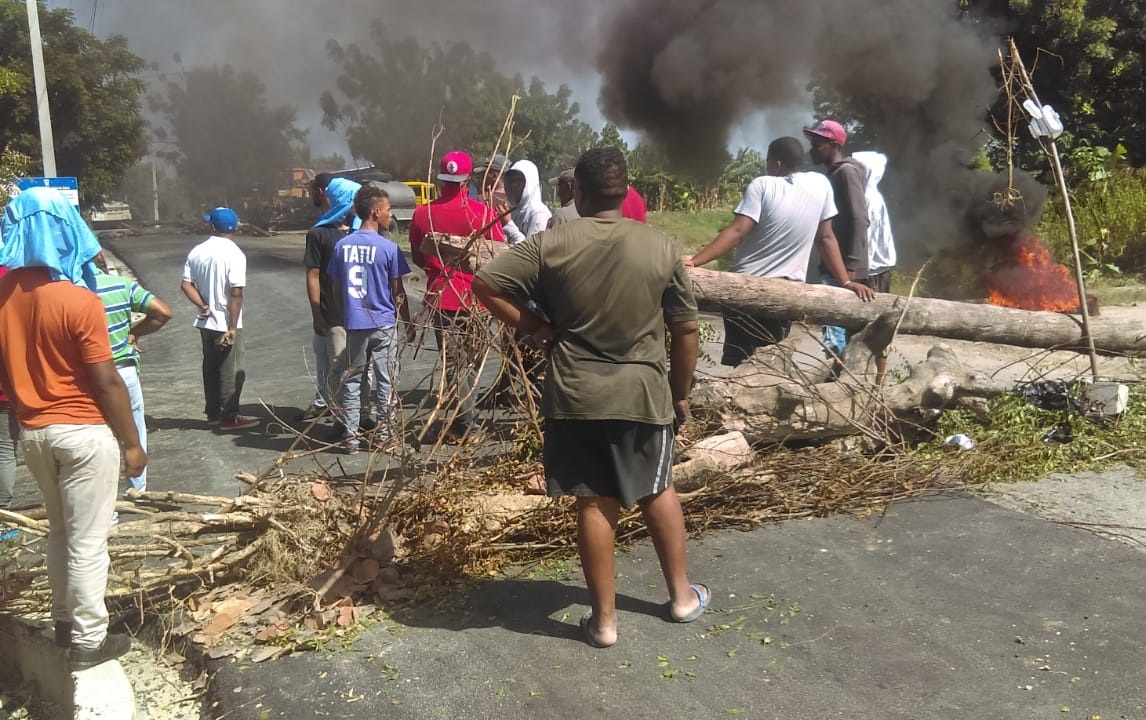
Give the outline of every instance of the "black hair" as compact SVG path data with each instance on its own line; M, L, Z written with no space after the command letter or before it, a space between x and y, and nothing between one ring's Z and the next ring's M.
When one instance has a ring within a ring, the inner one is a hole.
M316 175L313 180L314 185L318 188L324 190L326 189L333 178L333 174L328 172L321 172Z
M574 171L575 181L577 185L587 197L598 198L620 197L626 195L628 188L628 175L627 166L624 156L618 148L611 146L589 149L580 157Z
M354 204L356 214L362 220L366 220L377 205L383 200L389 198L388 193L381 188L371 183L366 183L355 193Z
M801 141L793 137L782 137L770 142L767 151L767 159L777 161L782 164L784 168L792 170L800 168L804 164L805 150Z

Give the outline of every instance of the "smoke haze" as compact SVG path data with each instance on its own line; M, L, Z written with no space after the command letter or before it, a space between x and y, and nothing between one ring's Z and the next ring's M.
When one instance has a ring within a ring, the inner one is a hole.
M438 42L462 40L492 54L502 72L541 76L552 90L563 81L584 89L599 86L599 107L604 116L657 142L678 167L710 175L731 138L763 123L771 136L750 132L761 148L770 137L800 134L801 126L813 120L808 85L813 82L841 100L851 115L837 120L861 123L891 160L884 194L902 219L897 229L931 245L953 235L974 192L964 164L983 141L984 113L996 90L991 74L997 44L985 27L956 18L954 0L569 0L545 4L530 0L438 0L424 3L366 0L319 3L309 0L248 0L234 4L209 0L161 0L139 3L121 1L100 3L96 33L126 35L133 50L171 72L179 69L172 56L179 54L183 67L226 63L261 76L273 102L297 106L301 125L320 135L318 94L333 87L338 69L325 53L327 39L370 46L369 21L380 18L388 30ZM77 22L85 24L91 0L74 0Z

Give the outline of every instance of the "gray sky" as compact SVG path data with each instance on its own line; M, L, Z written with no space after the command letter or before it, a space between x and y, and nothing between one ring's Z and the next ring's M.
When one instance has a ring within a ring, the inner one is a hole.
M115 33L127 36L131 50L159 65L161 73L176 73L181 65L186 68L210 64L229 64L261 75L273 101L294 105L298 109L300 126L307 130L315 154L335 152L350 156L342 136L322 128L318 99L322 91L332 87L338 70L326 54L325 43L331 36L344 43L370 41L366 28L374 17L426 40L465 40L478 49L490 52L503 72L539 76L551 91L562 83L569 84L581 109L581 118L597 129L606 121L597 105L601 83L594 64L596 49L595 22L609 0L566 0L562 3L544 3L533 0L438 0L423 3L389 0L342 0L336 4L309 0L150 0L48 0L49 7L72 9L76 24L103 38ZM732 134L730 146L751 145L761 149L768 141L768 121L757 114L739 125ZM810 121L810 111L785 113L781 124L794 124L786 133L798 133L799 125ZM636 142L636 133L626 132L627 139Z

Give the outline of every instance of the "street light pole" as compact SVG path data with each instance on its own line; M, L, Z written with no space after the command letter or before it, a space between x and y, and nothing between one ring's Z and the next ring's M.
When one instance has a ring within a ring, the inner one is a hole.
M150 148L151 173L152 179L153 203L153 217L155 226L158 227L160 222L159 209L159 201L160 199L157 179L156 156L152 145Z
M54 142L52 130L41 35L40 31L38 11L38 0L26 0L33 65L33 71L39 122L44 177L57 177L56 162L54 152Z

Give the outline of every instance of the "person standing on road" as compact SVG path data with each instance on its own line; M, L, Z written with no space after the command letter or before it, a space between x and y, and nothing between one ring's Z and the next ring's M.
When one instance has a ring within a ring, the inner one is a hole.
M548 229L580 218L575 205L573 193L574 169L570 168L562 171L557 177L551 179L550 183L556 185L556 195L561 206L552 216L548 225Z
M734 250L736 254L731 270L759 277L784 279L805 282L813 246L817 248L833 276L866 303L874 296L870 289L848 278L832 228L832 218L837 214L830 183L819 173L800 172L804 159L803 146L797 138L785 137L770 142L766 157L766 175L756 178L749 184L730 224L707 246L684 263L691 267L700 267ZM724 315L725 337L721 363L732 368L744 363L757 348L780 342L790 333L791 321L761 320L727 311Z
M115 504L122 452L128 476L140 476L148 463L133 420L127 389L115 366L103 307L95 293L94 260L100 245L70 202L54 188L31 188L8 203L0 227L0 265L11 269L0 281L0 386L6 388L23 429L22 448L27 466L41 490L49 523L47 562L56 645L67 648L71 670L83 670L124 655L131 647L130 636L108 633L109 618L105 600L109 562L107 542Z
M355 209L361 221L361 229L340 240L335 247L328 271L339 289L343 305L347 338L348 371L342 385L341 411L346 429L345 448L349 454L357 453L360 447L361 386L365 369L369 364L374 370L374 385L378 422L373 434L372 444L378 449L387 450L399 439L395 432L396 383L398 374L399 340L396 331L397 317L405 324L407 342L412 342L415 336L402 279L410 270L404 256L396 244L379 233L390 227L392 216L388 194L376 186L366 185L355 195Z
M19 422L14 409L2 386L0 386L0 509L10 509L14 496L14 492L17 475L17 466L18 446L20 434ZM7 273L8 269L0 266L0 279Z
M231 208L220 207L213 210L203 219L213 227L214 234L191 250L184 265L181 290L198 311L194 326L199 329L203 356L202 369L205 399L205 411L209 425L222 431L238 431L256 427L260 421L256 418L239 414L240 398L245 380L243 361L242 311L246 281L246 257L232 239L238 224L238 217Z
M621 217L621 205L627 189L627 166L619 149L608 147L587 151L575 166L575 202L582 219L534 236L485 265L475 276L474 292L495 317L516 328L549 352L550 361L541 404L545 420L543 458L550 496L575 495L578 520L578 548L589 591L593 613L580 620L583 637L593 647L607 647L617 642L614 554L616 525L621 507L638 504L656 548L669 593L668 620L688 623L701 617L712 597L706 586L690 583L687 573L685 523L678 496L671 482L674 430L689 417L689 396L698 350L697 306L677 246L659 231ZM532 299L551 323L528 308ZM671 335L671 348L666 358L665 327Z
M475 359L466 352L465 335L474 301L471 288L473 279L471 274L444 265L436 254L423 252L422 245L427 234L434 232L466 237L486 227L484 238L500 242L504 241L504 234L491 209L480 201L469 197L466 188L472 169L472 160L468 154L454 150L443 156L437 178L441 184L439 199L415 209L409 228L412 261L427 274L427 287L424 303L429 309L437 343L447 375L447 385L458 393L457 414L446 433L448 439L461 440L471 432L475 423L474 416Z
M519 160L503 175L507 202L498 208L498 213L504 217L508 210L510 219L505 222L504 230L507 241L513 245L522 242L527 238L546 229L552 214L542 197L539 172L535 164L528 160Z
M804 133L811 143L810 156L814 164L824 166L832 188L838 212L832 223L849 281L868 286L868 215L865 193L867 170L858 161L843 154L847 135L842 125L832 120L824 120L811 128L805 128ZM823 341L825 346L837 359L842 357L850 335L845 328L836 326L823 326ZM840 281L823 260L819 268L822 284L841 286Z
M884 176L887 168L888 160L887 156L881 153L872 151L853 152L852 158L861 163L866 170L865 191L865 199L869 221L868 230L868 286L878 293L890 293L892 273L897 261L896 249L889 215L885 200L879 188L879 184Z
M132 279L106 273L106 262L102 252L94 259L98 269L96 276L96 292L103 304L115 365L128 390L133 418L142 448L147 451L147 436L144 401L139 375L140 355L136 340L162 328L172 317L171 308ZM144 492L148 489L146 468L142 474L128 478L134 490ZM138 324L132 325L133 313L146 315Z
M311 312L314 335L312 343L315 356L316 395L312 404L303 414L302 420L316 419L327 407L333 407L337 399L338 387L345 362L346 342L346 331L343 325L343 309L332 279L326 272L336 243L346 235L354 219L354 195L361 187L359 183L343 178L330 178L328 174L321 174L316 179L313 189L315 200L323 210L323 217L307 232L304 256L306 271L306 289ZM326 175L326 184L320 187L318 183L321 176Z

